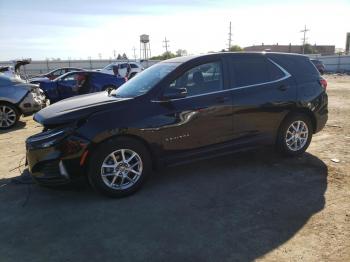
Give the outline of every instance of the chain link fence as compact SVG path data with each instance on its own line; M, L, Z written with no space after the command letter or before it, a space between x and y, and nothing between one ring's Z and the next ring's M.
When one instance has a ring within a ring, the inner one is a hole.
M20 74L30 77L41 74L43 74L58 68L70 67L87 69L88 70L92 70L101 69L108 65L108 64L120 62L136 62L133 60L128 61L124 60L119 60L107 59L95 60L89 59L87 60L34 60L29 64L21 67L21 71ZM139 62L144 68L146 68L158 62L158 60L147 60ZM4 66L13 65L13 61L0 61L0 66Z

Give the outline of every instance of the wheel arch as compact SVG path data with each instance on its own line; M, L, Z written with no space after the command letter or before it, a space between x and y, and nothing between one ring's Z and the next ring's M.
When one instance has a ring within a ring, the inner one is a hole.
M317 122L316 118L314 114L310 109L304 108L297 108L290 111L290 112L286 114L280 123L278 130L278 133L282 125L286 119L295 114L303 114L307 116L311 121L313 130L313 134L314 133L316 132Z
M108 141L108 140L112 140L120 138L124 138L134 140L140 142L146 149L150 154L151 160L152 169L157 169L159 165L155 153L152 149L150 145L146 140L139 136L131 134L117 134L113 136L112 136L100 141L96 144L89 148L89 152L92 150L95 150L104 143ZM91 153L88 154L88 155L86 160L83 165L84 169L87 168L89 161L90 161Z
M20 102L16 104L17 103L12 103L11 101L7 101L7 100L0 99L0 105L1 103L6 104L8 104L16 108L19 114L20 115L24 114L23 113L20 107L19 108L19 104Z

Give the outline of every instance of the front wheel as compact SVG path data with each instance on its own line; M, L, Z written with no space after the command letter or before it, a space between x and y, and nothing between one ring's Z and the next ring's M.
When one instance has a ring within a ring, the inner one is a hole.
M117 139L110 140L100 145L90 158L91 160L89 166L88 175L90 183L98 192L111 197L123 197L131 194L139 190L146 180L151 170L151 159L148 151L142 143L136 140L127 138L115 138Z
M1 103L0 101L0 130L9 129L13 127L18 122L20 115L18 110L14 105L7 103Z
M285 154L291 156L296 156L301 154L305 152L308 147L310 143L312 138L313 128L312 124L310 120L306 115L300 114L296 114L287 118L282 124L279 131L277 141L277 146L280 151Z

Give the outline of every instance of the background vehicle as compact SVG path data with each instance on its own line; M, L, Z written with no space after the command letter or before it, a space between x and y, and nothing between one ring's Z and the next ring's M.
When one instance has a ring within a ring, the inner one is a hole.
M77 72L73 72L67 73L59 77L52 81L44 82L40 82L40 87L44 92L47 98L49 98L51 103L53 103L66 98L78 95L96 92L105 90L109 88L113 89L118 87L125 83L125 79L116 77L116 76L94 71L79 71ZM79 77L83 78L84 83L79 83Z
M127 68L129 64L131 69L128 77L130 79L136 75L136 74L141 72L144 68L139 63L133 62L129 62L127 63L113 63L108 65L104 68L99 71L101 72L110 74L114 74L113 70L113 66L118 65L119 65L119 72L121 76L125 77L127 73Z
M113 197L125 196L134 192L141 187L153 167L191 161L267 145L275 145L284 154L294 156L302 154L310 144L313 133L320 131L325 125L328 116L326 86L327 84L307 57L299 55L272 53L219 53L189 57L181 57L164 61L152 66L111 93L101 93L86 95L78 99L72 98L53 105L37 113L34 119L43 125L46 131L28 138L26 142L29 169L35 179L44 184L65 183L79 174L88 174L90 183L100 192Z
M29 80L30 83L34 83L37 84L41 82L47 82L51 80L53 80L60 76L69 72L78 71L85 71L83 70L85 69L68 67L69 68L59 68L51 71L45 74L39 75L34 77Z
M29 84L19 78L0 75L0 129L8 129L12 127L16 124L19 119L20 115L28 115L40 110L46 106L47 102L44 94L37 85Z
M323 62L319 60L314 59L310 59L310 60L315 66L322 76L325 72L325 66Z
M13 62L13 65L3 66L0 67L0 75L5 75L5 76L13 78L13 77L21 79L20 73L20 69L21 67L30 63L31 63L31 59L26 59L22 60L18 60Z

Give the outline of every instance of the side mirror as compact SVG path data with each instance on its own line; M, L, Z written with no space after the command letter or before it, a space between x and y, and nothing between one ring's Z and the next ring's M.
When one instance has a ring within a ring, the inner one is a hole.
M187 89L185 88L170 88L166 90L166 91L163 95L163 100L167 101L172 99L176 99L183 98L187 96Z

